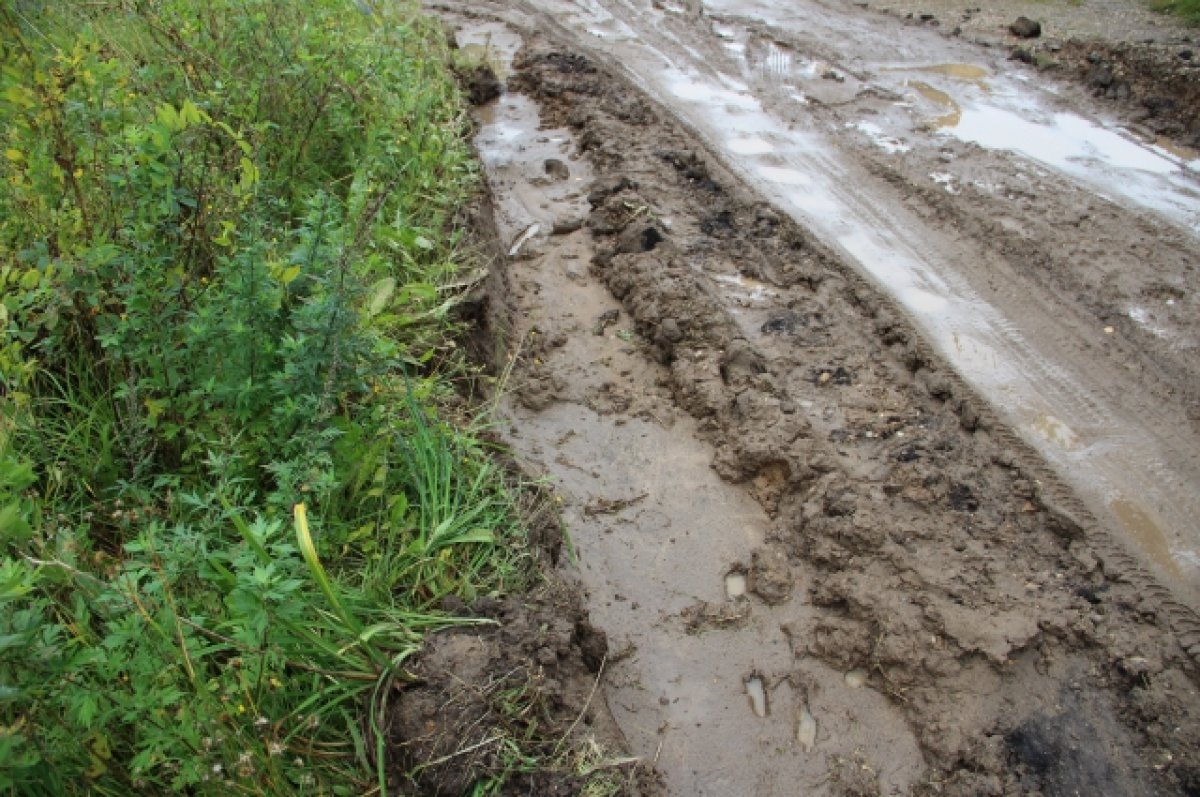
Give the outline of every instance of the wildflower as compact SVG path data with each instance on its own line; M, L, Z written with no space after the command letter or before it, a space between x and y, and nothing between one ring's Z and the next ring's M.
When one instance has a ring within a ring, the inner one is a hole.
M212 766L212 771L214 775L220 775L223 770L223 767L221 763L217 763Z
M267 749L269 756L280 756L285 749L283 744L277 741L273 741L268 744Z

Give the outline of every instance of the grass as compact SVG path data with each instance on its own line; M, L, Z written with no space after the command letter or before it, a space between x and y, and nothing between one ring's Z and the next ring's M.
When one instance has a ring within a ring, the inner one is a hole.
M1151 5L1155 10L1173 13L1194 25L1200 24L1200 0L1152 0Z
M344 0L100 0L85 4L13 0L0 6L0 585L0 793L61 795L188 792L195 794L386 794L383 724L387 697L429 632L470 621L437 609L447 595L466 600L523 589L534 573L511 489L479 438L481 420L450 424L441 409L463 371L455 308L470 274L451 220L478 180L465 138L468 127L441 31L410 4Z

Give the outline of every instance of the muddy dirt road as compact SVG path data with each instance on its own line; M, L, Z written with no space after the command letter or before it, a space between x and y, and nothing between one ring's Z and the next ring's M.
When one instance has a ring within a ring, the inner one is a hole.
M1200 622L1200 297L1200 186L1192 153L1143 142L1100 116L1083 87L1048 83L998 52L851 6L820 3L544 0L431 4L505 81L505 94L482 108L479 139L506 255L496 264L490 310L499 363L513 366L503 409L508 443L559 491L593 622L610 634L604 695L634 754L660 768L669 794L1193 794L1200 790Z

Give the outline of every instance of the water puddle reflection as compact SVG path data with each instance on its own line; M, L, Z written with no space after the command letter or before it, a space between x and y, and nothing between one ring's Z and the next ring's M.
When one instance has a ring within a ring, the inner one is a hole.
M756 672L747 677L744 682L745 690L752 709L756 716L764 719L769 713L769 702L764 680L761 674Z
M1076 450L1080 447L1079 438L1071 428L1053 415L1043 414L1036 418L1031 425L1035 432L1044 439L1067 451Z
M1110 506L1122 524L1138 542L1140 547L1149 554L1154 561L1173 575L1180 575L1178 559L1171 552L1166 536L1162 530L1141 506L1124 498L1113 500Z
M811 752L816 743L817 723L806 705L801 708L799 719L797 725L797 742L805 752Z
M962 115L962 110L956 101L947 93L938 89L923 81L915 80L910 80L905 83L918 94L936 105L949 110L949 112L926 122L925 127L938 128L954 127L960 122Z
M731 600L740 598L746 595L747 589L747 579L745 574L740 571L732 571L725 576L725 588L727 596Z

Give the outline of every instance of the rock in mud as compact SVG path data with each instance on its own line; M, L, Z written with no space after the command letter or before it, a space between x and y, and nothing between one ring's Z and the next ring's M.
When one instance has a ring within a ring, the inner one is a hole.
M550 177L556 180L561 181L567 180L570 175L570 170L566 163L559 159L555 158L545 159L544 166L545 173Z
M1036 38L1040 36L1042 32L1041 24L1024 16L1019 16L1009 27L1009 31L1015 36L1022 38Z
M748 590L769 605L779 605L790 599L794 586L794 579L785 553L781 548L769 546L754 551L747 581Z
M1033 54L1028 48L1018 47L1014 48L1010 56L1010 60L1014 60L1023 63L1032 65L1036 62Z

